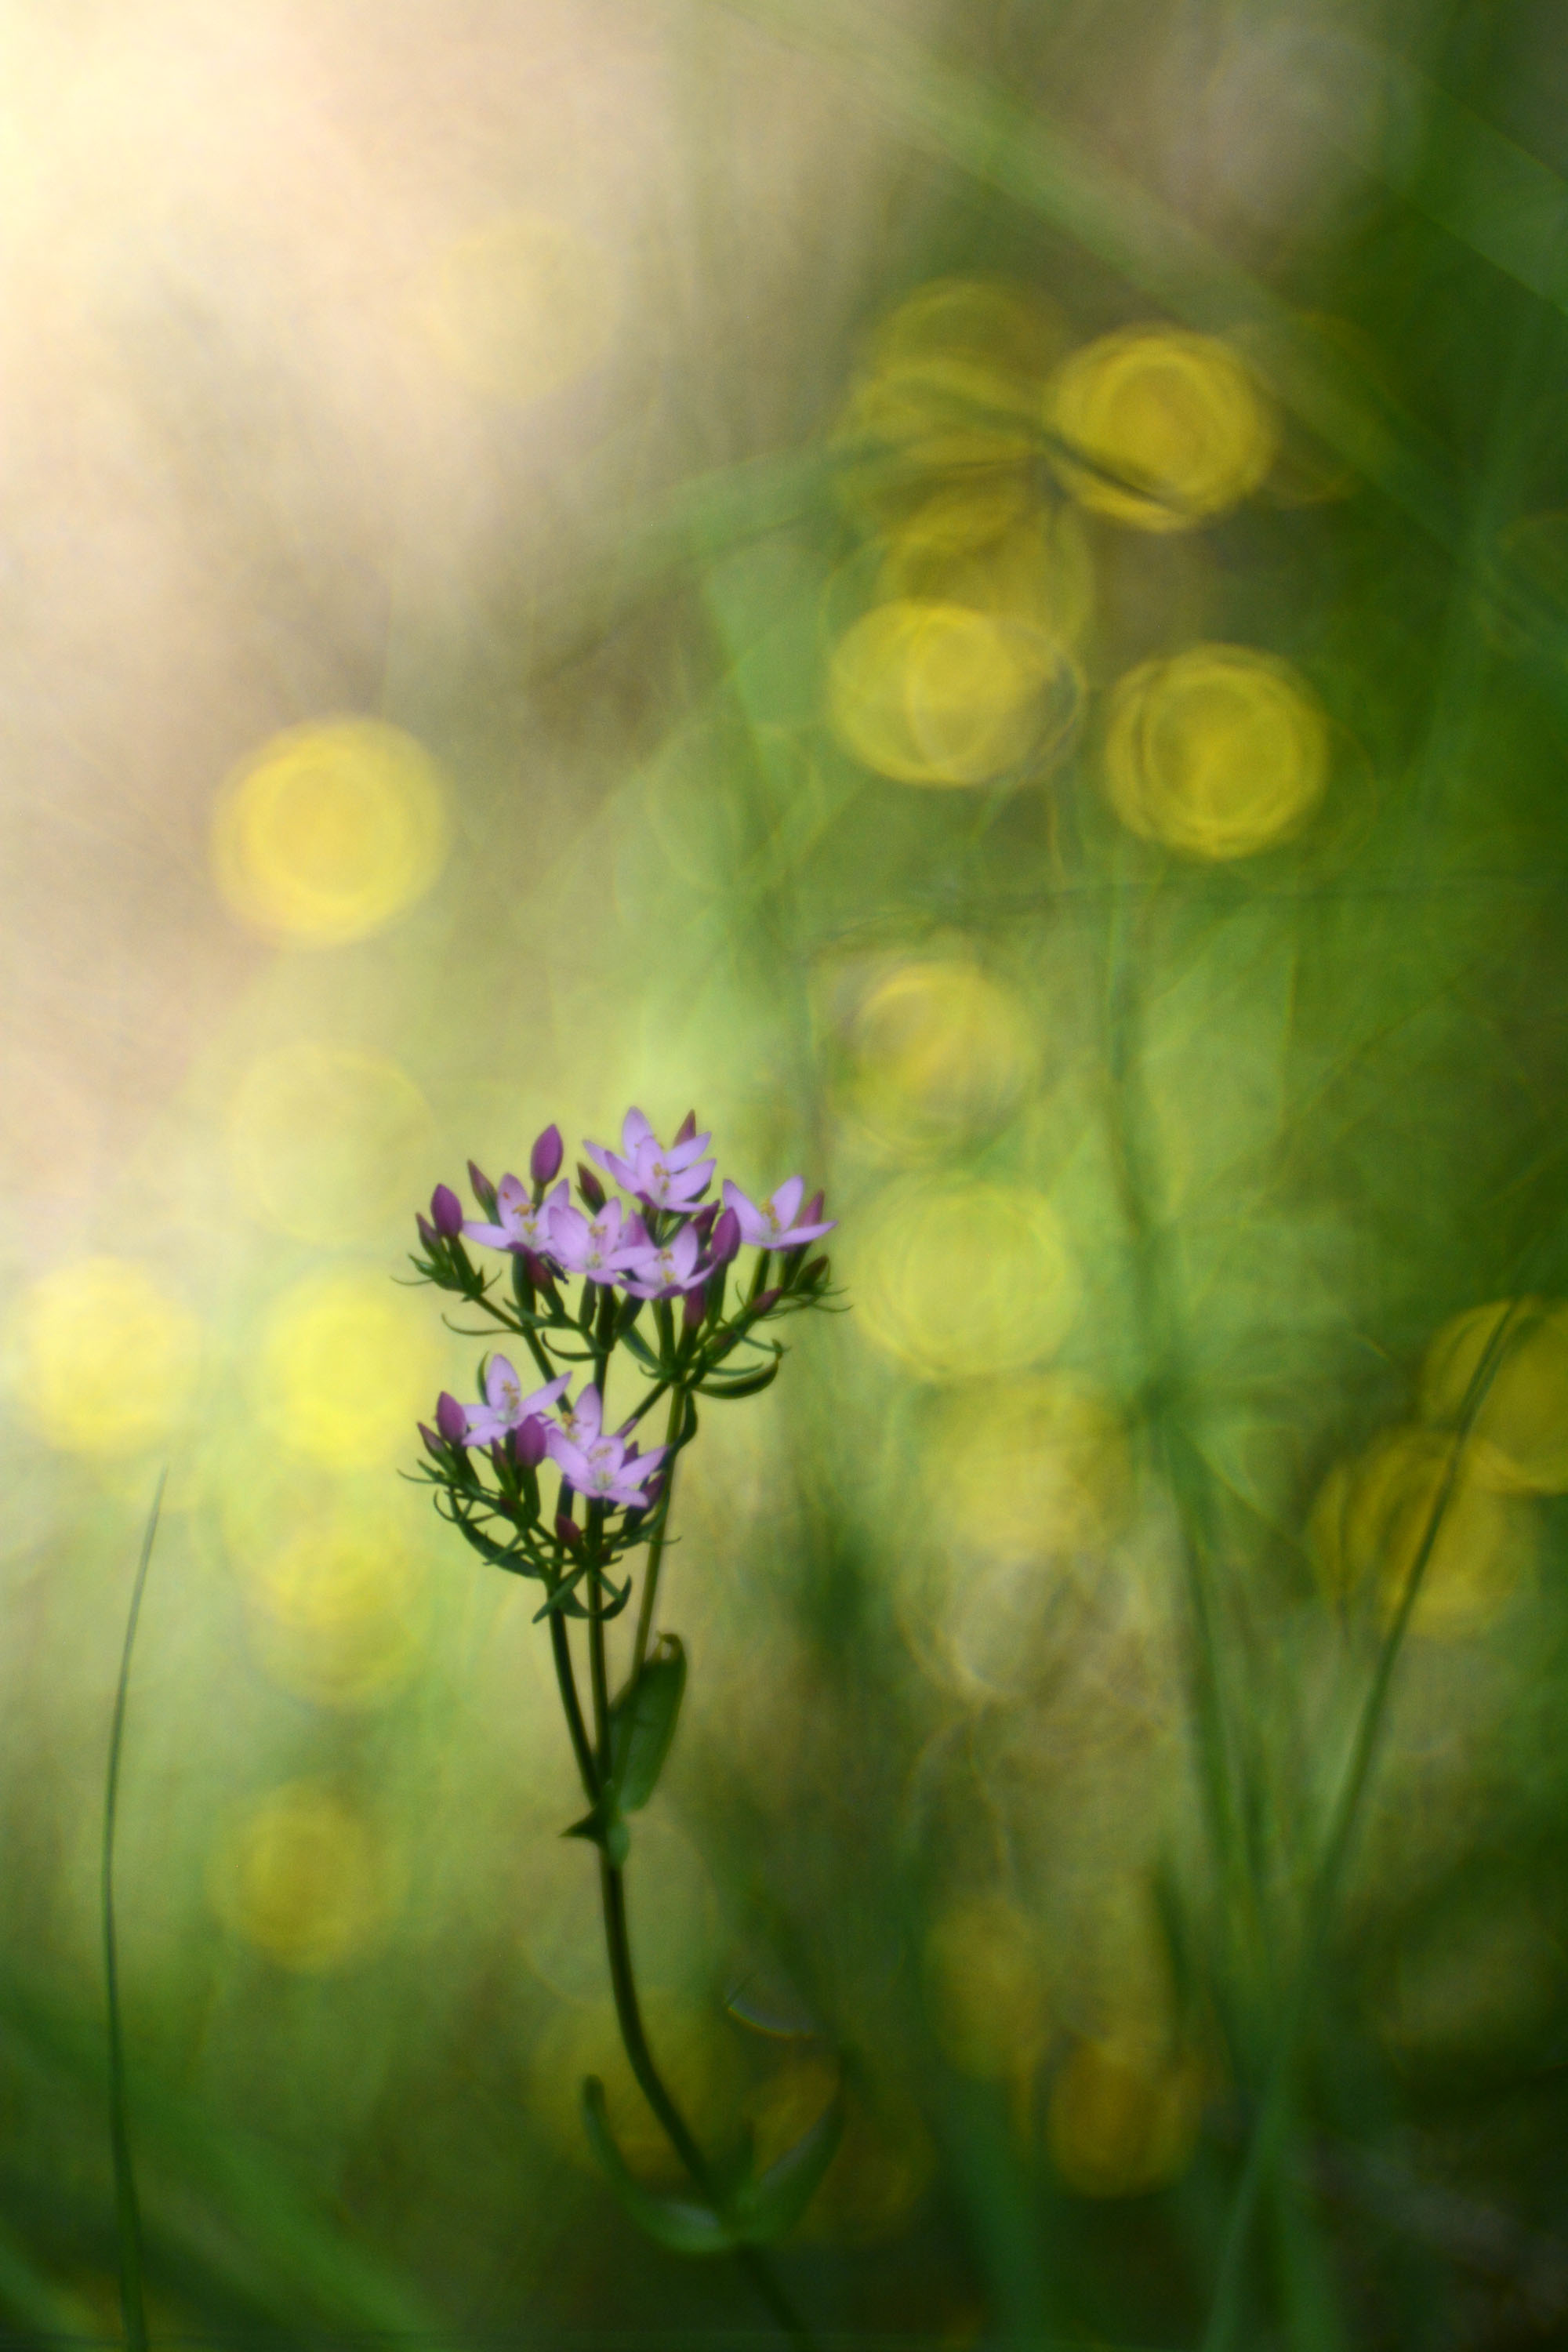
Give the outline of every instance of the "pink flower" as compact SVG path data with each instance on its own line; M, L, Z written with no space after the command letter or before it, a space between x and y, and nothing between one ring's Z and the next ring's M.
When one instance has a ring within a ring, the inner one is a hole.
M624 1120L622 1153L589 1142L585 1147L589 1156L627 1192L643 1197L658 1209L687 1209L700 1197L713 1177L714 1162L702 1157L711 1136L685 1133L668 1148L658 1141L644 1114L633 1108Z
M601 1428L602 1402L597 1387L591 1385L584 1390L575 1405L562 1409L562 1426L548 1426L547 1449L567 1485L589 1500L625 1509L643 1509L648 1507L647 1481L668 1450L663 1444L644 1454L621 1433L606 1434Z
M518 1375L509 1360L497 1354L485 1367L485 1404L465 1408L467 1444L484 1446L505 1439L510 1431L520 1427L531 1417L541 1415L560 1397L569 1384L569 1373L525 1396Z
M608 1285L637 1263L649 1250L648 1235L638 1216L626 1217L619 1202L611 1202L591 1219L576 1207L551 1196L548 1252L567 1272L584 1275L591 1281Z
M802 1245L834 1229L837 1221L809 1222L795 1225L791 1223L801 1206L805 1180L797 1175L787 1180L759 1207L728 1179L723 1184L723 1196L727 1208L736 1215L743 1242L764 1251L781 1251Z
M465 1221L461 1230L467 1237L496 1248L520 1253L530 1250L547 1255L551 1250L549 1218L556 1208L568 1202L570 1187L563 1180L536 1207L517 1176L509 1173L502 1178L496 1194L498 1223Z
M683 1225L665 1244L650 1245L623 1279L628 1294L643 1299L668 1297L686 1293L701 1285L712 1270L711 1264L700 1264L700 1251L698 1234L689 1223Z

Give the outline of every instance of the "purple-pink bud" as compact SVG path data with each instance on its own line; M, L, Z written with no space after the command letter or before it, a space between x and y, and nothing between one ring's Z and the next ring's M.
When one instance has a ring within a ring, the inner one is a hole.
M444 1183L437 1183L431 1197L431 1215L437 1232L445 1238L455 1238L460 1234L463 1222L462 1206L456 1192Z
M595 1213L604 1208L606 1197L605 1191L596 1175L584 1162L578 1162L577 1169L578 1189L582 1197Z
M819 1190L808 1202L798 1221L802 1224L809 1225L821 1222L825 1200L825 1193Z
M570 1548L576 1548L582 1542L582 1531L572 1518L563 1514L557 1514L554 1524L557 1538Z
M435 1229L427 1219L420 1213L416 1213L416 1226L422 1242L427 1250L433 1251L438 1247L438 1238Z
M683 1327L689 1330L700 1325L706 1316L708 1302L705 1285L699 1285L687 1290L684 1296L682 1313Z
M799 1277L800 1286L805 1287L813 1286L822 1280L827 1271L829 1262L826 1255L822 1255L807 1262L802 1269Z
M442 1444L436 1432L422 1422L417 1424L420 1435L427 1450L438 1458L442 1451Z
M728 1265L738 1255L742 1239L740 1222L734 1210L726 1207L718 1217L712 1230L710 1255L715 1266Z
M443 1391L438 1399L437 1410L437 1425L442 1438L450 1445L463 1446L467 1440L467 1417L464 1406L449 1392Z
M544 1260L533 1251L526 1250L521 1253L523 1265L528 1279L537 1290L548 1287L552 1279L551 1271Z
M513 1449L521 1467L531 1470L537 1468L545 1457L547 1447L547 1430L545 1422L538 1415L529 1415L513 1432Z
M468 1171L471 1188L477 1201L488 1218L493 1219L496 1213L497 1197L495 1188L471 1158L468 1163Z
M775 1286L763 1291L752 1304L752 1312L754 1317L760 1318L766 1315L777 1302L782 1295L781 1287Z
M697 1130L697 1115L694 1109L689 1111L677 1132L674 1141L678 1145L692 1140L695 1137Z
M700 1244L706 1245L720 1211L720 1203L710 1202L692 1218L692 1228L697 1234Z
M563 1157L563 1141L558 1127L552 1122L538 1137L531 1149L530 1162L531 1176L536 1185L542 1187L551 1183L560 1170Z

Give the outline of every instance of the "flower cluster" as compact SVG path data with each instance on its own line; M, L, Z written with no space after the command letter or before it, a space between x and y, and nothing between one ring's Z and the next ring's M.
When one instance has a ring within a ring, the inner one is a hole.
M619 1150L589 1141L574 1186L561 1172L565 1151L558 1128L548 1127L531 1148L528 1183L509 1172L496 1185L469 1163L477 1216L443 1183L416 1221L422 1247L416 1272L525 1344L540 1378L530 1391L508 1355L482 1358L474 1404L442 1392L432 1427L420 1424L437 1506L486 1559L545 1582L544 1610L584 1614L584 1583L594 1606L612 1614L630 1595L606 1579L607 1566L660 1526L674 1458L697 1431L697 1400L753 1395L773 1379L784 1349L761 1328L779 1315L826 1302L828 1260L806 1254L834 1225L795 1175L759 1202L726 1179L717 1201L708 1200L717 1167L691 1114L668 1146L636 1108L626 1114ZM625 1349L645 1391L618 1429L606 1425L605 1400L612 1356ZM645 1413L662 1396L670 1403L667 1441L644 1451L635 1433ZM560 1476L555 1508L547 1517L539 1480L551 1468ZM507 1272L489 1271L474 1248L501 1255ZM745 1248L757 1253L747 1277L738 1261Z

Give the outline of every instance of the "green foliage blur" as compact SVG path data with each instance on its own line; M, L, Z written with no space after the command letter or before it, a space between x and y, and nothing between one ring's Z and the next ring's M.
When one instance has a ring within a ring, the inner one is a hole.
M632 1937L659 2059L713 2146L784 2149L847 2080L847 2133L778 2269L824 2344L1522 2351L1568 2329L1568 198L1562 22L1521 0L1330 11L1097 5L913 13L752 0L737 12L893 142L893 197L850 331L799 366L790 433L714 456L601 524L598 556L542 593L499 570L445 625L395 621L384 688L347 715L307 706L215 805L211 902L267 943L238 1008L159 1103L97 1234L18 1280L7 1345L6 1683L0 1750L0 2341L118 2341L120 2319L95 1868L109 1717L141 1522L169 1464L128 1708L117 1864L127 2078L153 2343L687 2346L765 2340L743 2278L642 2242L596 2173L576 2101L600 2074L618 2145L653 2187L679 2180L618 2053L571 1765L531 1592L479 1565L400 1479L440 1386L471 1396L477 1348L395 1281L433 1183L521 1166L542 1126L613 1141L628 1102L668 1133L690 1103L754 1196L797 1170L826 1189L847 1314L792 1323L784 1378L754 1404L713 1407L682 1471L661 1612L690 1659L678 1742L631 1843ZM1160 175L1139 93L1168 70L1190 99L1188 163ZM1339 1877L1322 1861L1384 1654L1393 1671ZM1510 1300L1524 1300L1489 1384L1476 1374Z

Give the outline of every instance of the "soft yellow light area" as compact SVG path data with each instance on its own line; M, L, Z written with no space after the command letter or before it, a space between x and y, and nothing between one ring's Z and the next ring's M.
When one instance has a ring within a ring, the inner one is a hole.
M1342 1603L1369 1590L1384 1623L1393 1620L1447 1477L1455 1441L1447 1433L1416 1426L1387 1431L1354 1461L1337 1465L1325 1481L1310 1516L1310 1544L1321 1580L1331 1596ZM1411 1622L1413 1633L1438 1641L1464 1639L1489 1625L1513 1597L1533 1565L1534 1530L1523 1504L1495 1490L1473 1458L1462 1460L1436 1535Z
M852 1015L847 1043L851 1066L845 1108L878 1144L896 1154L948 1147L996 1131L1013 1115L1027 1090L1037 1060L1032 1018L1017 992L970 960L942 958L911 961L894 968L871 987Z
M1068 505L1008 513L994 485L943 490L888 532L878 589L879 600L954 604L1025 625L1066 646L1079 643L1092 615L1095 572L1082 519Z
M586 2075L596 2075L605 2086L610 2130L637 2179L653 2187L691 2189L687 2176L631 2073L611 2002L606 1995L588 2007L563 2007L547 2021L529 2054L527 2092L529 2115L544 2127L560 2157L584 2171L597 2174L596 2162L583 2126L580 2089ZM731 2137L743 2094L736 2041L711 2005L688 2006L655 1992L641 2003L648 2036L660 2073L698 2137L710 2147ZM593 1850L584 1848L579 1857L584 1873L594 1874Z
M1047 2138L1055 2169L1069 2189L1085 2197L1113 2198L1146 2193L1179 2179L1194 2153L1205 2093L1205 2069L1194 2057L1172 2058L1139 2036L1082 2040L1071 2052L1053 2080L1047 2112Z
M1037 445L1040 388L1060 352L1064 334L1055 312L1022 288L990 279L946 278L922 285L880 323L872 341L868 362L851 395L838 432L841 442L880 444L897 453L907 467L932 472L1015 466L1028 459Z
M1030 1920L1005 1896L994 1895L970 1899L938 1915L928 1931L925 1950L926 1988L933 2031L945 2054L959 2072L982 2080L1015 2081L1030 2074L1044 2051L1050 2026L1046 1973L1039 1938Z
M1037 765L1061 747L1080 709L1083 682L1075 663L1059 642L1033 626L958 604L902 598L873 607L842 635L830 657L828 710L838 739L864 765L896 781L929 786L974 785L990 782L1030 761Z
M428 1189L437 1139L434 1116L418 1088L395 1062L301 1040L272 1049L253 1061L236 1089L227 1126L230 1158L239 1194L258 1219L297 1238L325 1244L375 1239L399 1215L408 1222Z
M565 221L533 213L517 213L487 224L447 247L433 263L417 289L415 307L426 338L446 368L468 387L494 399L525 404L562 389L596 367L611 348L619 308L616 265L605 247Z
M177 1423L194 1389L200 1356L200 1329L195 1316L163 1289L146 1267L132 1260L97 1255L57 1268L32 1285L20 1304L20 1401L26 1415L52 1446L75 1453L114 1456L132 1454L156 1444Z
M386 1512L359 1519L343 1513L300 1530L254 1567L246 1580L250 1641L264 1671L282 1686L322 1705L351 1707L371 1705L390 1696L405 1682L424 1646L426 1563Z
M921 1454L928 1522L941 1539L970 1559L1030 1560L1102 1549L1125 1521L1131 1500L1131 1468L1121 1421L1108 1402L1084 1383L1059 1376L1040 1375L1009 1381L1005 1390L989 1381L942 1393L922 1417Z
M238 920L265 936L307 945L332 946L367 937L402 913L432 888L445 864L450 836L446 788L437 764L412 736L377 720L346 719L292 729L272 739L226 782L216 806L212 841L213 869L220 893Z
M286 1448L310 1459L350 1469L392 1461L418 1448L416 1421L430 1419L441 1378L441 1328L426 1302L395 1287L384 1273L346 1269L308 1276L280 1295L265 1318L250 1372L252 1402L261 1424Z
M1133 328L1106 336L1071 353L1054 378L1046 398L1046 423L1068 448L1092 461L1092 469L1064 453L1054 458L1060 478L1083 505L1126 525L1155 533L1191 529L1232 508L1259 486L1272 464L1277 438L1273 412L1251 371L1235 351L1216 339L1174 330Z
M1568 1491L1568 1304L1529 1299L1521 1300L1470 1431L1473 1475L1482 1483L1517 1493L1556 1494ZM1467 1391L1498 1328L1510 1308L1510 1301L1499 1301L1468 1310L1443 1326L1428 1347L1421 1374L1418 1407L1425 1421L1455 1424L1463 1412Z
M936 2172L936 2151L913 2097L895 2084L883 2082L870 2093L849 2086L843 2136L832 2162L801 2226L802 2238L865 2249L902 2236ZM809 2089L803 2083L800 2107L809 2123ZM770 2120L765 2112L762 2119L764 2132Z
M1079 1274L1062 1223L1043 1195L1021 1186L911 1178L895 1181L860 1212L847 1273L858 1305L854 1326L879 1349L924 1379L947 1381L1016 1372L1057 1352L1076 1318L1081 1296Z
M1203 644L1135 667L1119 681L1111 698L1104 754L1104 785L1117 814L1132 831L1184 854L1222 861L1250 856L1290 837L1306 823L1322 797L1330 768L1327 717L1309 687L1287 663L1247 646Z
M363 1957L381 1939L401 1899L398 1872L368 1819L338 1791L322 1781L300 1779L266 1795L237 1822L213 1859L208 1887L224 1925L282 1968L303 1973L326 1973Z
M698 1995L710 1981L720 1959L719 1908L711 1879L697 1846L660 1810L639 1813L631 1826L637 1892L632 1936L638 1983L647 1990L675 1995ZM534 1845L521 1865L525 1912L520 1940L528 1964L543 1983L564 2000L593 2002L604 1990L605 1964L599 1882L590 1855L579 1842L551 1839ZM543 1627L537 1630L537 1649L549 1651Z

